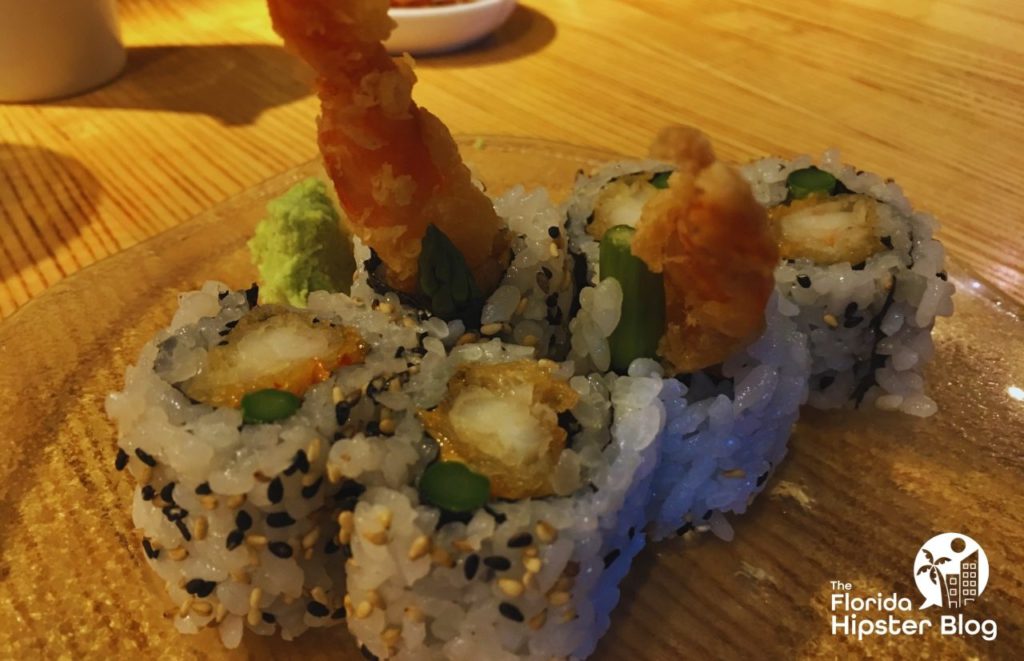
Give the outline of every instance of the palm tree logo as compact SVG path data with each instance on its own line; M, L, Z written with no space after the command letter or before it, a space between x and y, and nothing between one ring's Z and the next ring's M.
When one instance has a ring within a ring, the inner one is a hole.
M920 609L936 606L953 609L961 608L977 600L986 587L989 574L988 559L982 547L972 538L961 533L941 533L928 540L919 551L914 562L914 580L925 600Z
M942 557L935 559L932 553L925 548L920 549L928 562L919 567L916 574L920 575L927 572L931 582L939 587L941 591L941 607L949 607L949 599L948 588L945 575L942 573L941 566L950 562L950 558L946 557Z

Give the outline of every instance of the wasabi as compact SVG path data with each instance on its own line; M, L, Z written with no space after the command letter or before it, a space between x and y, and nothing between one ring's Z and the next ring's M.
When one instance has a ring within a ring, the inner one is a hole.
M355 266L351 236L341 224L339 215L323 181L311 178L298 183L282 196L271 201L267 207L267 215L257 226L253 237L248 244L253 260L259 271L261 303L284 303L304 308L310 292L320 290L349 293Z

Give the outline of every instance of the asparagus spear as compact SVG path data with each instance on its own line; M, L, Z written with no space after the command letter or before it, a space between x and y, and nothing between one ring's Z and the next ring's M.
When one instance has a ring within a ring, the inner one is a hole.
M622 288L623 297L620 321L609 339L612 366L616 371L625 372L632 361L641 357L654 358L657 353L658 343L665 330L665 298L663 276L650 271L644 262L631 253L631 244L635 229L627 225L618 225L608 230L601 239L599 260L601 279L615 278Z
M422 241L419 263L419 283L421 291L430 299L430 309L436 315L447 320L460 318L470 324L470 318L476 315L477 322L483 297L463 256L445 234L433 225L429 225Z

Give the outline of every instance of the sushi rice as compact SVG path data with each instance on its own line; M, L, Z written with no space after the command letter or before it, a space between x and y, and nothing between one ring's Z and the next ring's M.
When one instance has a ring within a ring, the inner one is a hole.
M333 445L327 469L368 487L355 508L351 534L352 559L347 565L349 628L372 654L392 658L500 659L587 656L609 623L609 614L618 599L618 584L645 540L643 525L664 415L659 399L660 379L618 376L572 377L571 386L581 396L572 413L579 426L561 456L552 482L560 496L493 502L464 521L446 521L442 511L423 501L416 488L416 467L424 463L403 445L420 449L423 432L414 415L404 415L386 448L371 448L362 438L344 439ZM496 340L457 346L447 355L439 338L428 337L420 369L403 393L410 403L395 402L403 412L436 405L454 368L465 363L500 363L533 358L533 349ZM388 462L402 462L395 455L414 461L398 470Z
M809 404L824 409L869 405L923 417L934 414L938 406L924 391L923 369L935 352L930 333L937 317L952 315L954 286L947 279L944 248L933 236L938 226L933 216L914 210L897 183L843 164L837 151L825 151L817 167L831 174L850 191L878 200L878 251L860 263L819 264L804 258L785 260L775 272L776 288L781 298L780 310L808 336L812 358ZM759 202L769 209L783 203L787 197L786 179L791 173L814 165L810 157L804 156L792 160L765 158L741 168Z
M656 539L695 530L710 531L727 540L734 534L725 513L743 513L754 496L764 487L770 471L782 461L792 427L807 396L807 380L810 366L806 338L780 310L783 301L775 294L767 303L765 331L755 342L726 361L719 370L709 369L686 375L664 375L661 398L668 415L648 513L651 535ZM648 179L672 168L656 161L625 161L608 164L588 176L580 174L566 211L572 251L586 261L586 280L580 294L580 311L570 323L572 356L583 369L607 369L609 357L608 338L617 325L622 294L615 279L600 280L598 259L599 243L586 230L594 220L603 189L624 177ZM625 224L636 223L641 205L620 198L612 202L620 206L604 212ZM663 374L661 366L649 359L636 359L630 367L630 372Z
M356 240L357 272L350 295L313 292L303 313L319 324L354 329L367 347L362 359L333 369L303 393L301 407L291 416L271 424L244 424L239 408L206 404L189 398L187 384L206 369L209 355L247 317L260 312L255 289L233 292L217 282L182 296L172 323L145 346L122 391L107 398L107 412L119 427L118 469L127 469L138 483L131 510L147 559L166 584L178 630L190 634L215 625L225 646L237 647L244 630L291 639L309 628L346 624L369 656L411 659L585 658L608 627L622 579L647 539L707 530L729 540L733 534L727 515L743 513L785 454L788 437L809 392L816 406L848 406L862 370L864 350L878 362L864 400L922 415L929 408L921 393L920 366L931 356L930 329L936 315L950 313L950 287L941 276L942 255L929 217L913 213L895 186L839 166L828 153L822 164L848 187L886 202L893 249L873 256L862 268L786 261L779 266L761 337L714 368L673 376L653 359L635 359L624 376L610 372L609 338L619 321L623 293L615 279L600 280L597 242L585 231L606 188L621 178L651 177L672 167L655 161L617 162L578 180L574 194L564 207L554 207L544 190L512 189L494 202L512 235L512 261L499 286L485 301L478 328L430 316L373 280L371 251ZM569 438L550 474L551 495L492 501L463 515L445 511L425 498L419 482L440 451L420 415L445 400L453 374L468 366L524 364L538 365L572 389L576 403L557 421ZM805 159L787 163L769 159L746 167L759 201L768 207L783 201L786 173L810 163ZM824 335L813 319L845 310L854 301L870 322ZM625 196L609 218L634 218L642 204ZM887 291L877 287L887 273L895 284Z

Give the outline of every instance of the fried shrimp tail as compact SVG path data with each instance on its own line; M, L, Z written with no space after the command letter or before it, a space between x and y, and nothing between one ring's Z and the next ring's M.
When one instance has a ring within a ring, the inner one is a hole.
M659 354L679 372L690 372L720 363L763 331L765 306L774 286L773 273L778 261L778 249L764 210L755 200L749 186L735 170L716 159L707 137L695 129L679 126L663 129L650 151L653 158L676 164L678 168L668 181L668 188L657 193L645 206L632 244L632 253L644 261L653 272L664 273L667 327L659 346Z
M395 25L388 15L388 0L267 0L274 27L288 47L314 69L321 109L318 126L319 148L353 232L374 249L386 267L389 284L408 293L416 289L421 240L430 224L442 231L461 252L480 289L487 294L497 285L506 264L509 243L501 222L487 196L475 186L446 125L412 101L412 89L416 79L409 59L391 60L382 44Z

